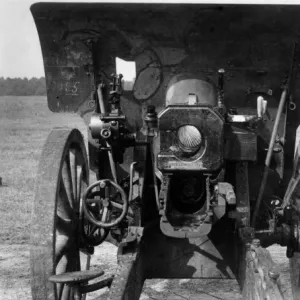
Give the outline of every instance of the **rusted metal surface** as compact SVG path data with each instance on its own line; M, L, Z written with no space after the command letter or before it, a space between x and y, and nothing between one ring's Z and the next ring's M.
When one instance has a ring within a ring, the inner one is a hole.
M284 292L285 290L281 282L279 266L276 266L272 260L269 251L261 247L257 244L255 244L255 239L250 246L246 258L249 271L247 280L248 280L247 284L252 287L254 287L251 291L248 287L247 292L254 295L257 294L259 299L289 299L284 297ZM246 295L246 298L249 298L249 295ZM253 283L249 282L253 281Z
M287 289L283 284L282 278L280 275L280 267L274 263L268 250L261 247L259 239L254 239L254 234L249 227L246 227L240 231L242 246L240 250L240 254L244 255L245 260L241 260L242 264L240 267L241 276L239 278L239 282L241 286L243 298L246 299L265 299L288 300L289 294Z
M268 87L278 94L281 81L289 70L289 58L298 27L298 6L220 5L192 5L125 4L121 7L117 4L35 4L32 9L41 41L44 59L50 108L54 111L67 110L78 110L81 104L89 98L89 94L93 89L93 78L105 74L111 75L110 70L114 69L116 56L129 60L136 60L138 82L149 85L150 90L137 102L150 102L160 108L163 106L162 100L169 80L175 75L186 72L202 73L215 80L217 75L216 71L222 66L225 70L225 92L227 105L239 106L248 89ZM158 69L161 75L149 73ZM134 88L137 94L139 84ZM226 25L230 23L230 31ZM64 84L62 89L60 83Z

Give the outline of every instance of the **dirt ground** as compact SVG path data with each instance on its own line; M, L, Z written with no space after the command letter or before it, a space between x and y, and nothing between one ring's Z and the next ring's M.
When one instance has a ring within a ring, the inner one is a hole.
M175 280L158 279L154 280L147 280L140 300L194 300L198 299L209 300L242 300L237 282L233 280L191 280L187 279ZM29 265L29 246L26 244L22 245L0 245L0 300L27 300L31 299ZM92 259L91 269L100 268L109 273L113 273L116 266L116 247L107 242L96 248L96 252ZM285 256L285 249L278 246L272 246L270 248L274 261L279 265L286 288L290 290L288 268L288 261ZM89 294L86 300L107 300L108 289L104 289L103 291Z

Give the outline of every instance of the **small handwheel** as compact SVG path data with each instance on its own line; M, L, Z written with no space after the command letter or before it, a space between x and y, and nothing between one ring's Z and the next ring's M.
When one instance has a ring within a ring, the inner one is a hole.
M120 223L126 216L128 211L128 199L126 194L124 190L118 184L113 181L109 179L104 179L95 182L87 188L83 195L83 201L82 203L85 216L90 222L99 227L108 229L113 227ZM92 190L98 186L102 189L105 189L105 197L103 197L98 200L91 196ZM121 197L122 203L117 202L112 199L110 191L111 186L115 188L118 192ZM121 214L115 219L109 222L108 219L112 214L113 209L121 210ZM100 221L91 210L91 204L98 205L100 210L97 214L101 219Z
M77 129L60 128L52 130L48 137L43 149L38 170L34 203L31 227L31 250L30 248L31 280L32 296L34 300L74 300L73 290L68 285L49 283L48 278L52 275L81 270L89 268L89 261L90 257L88 249L83 245L80 236L80 199L84 191L88 185L89 177L89 172L87 156L82 135Z

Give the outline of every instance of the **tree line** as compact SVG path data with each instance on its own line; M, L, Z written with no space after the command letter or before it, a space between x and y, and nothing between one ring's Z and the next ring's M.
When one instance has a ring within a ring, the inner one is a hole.
M45 77L38 78L34 77L30 79L26 78L14 78L6 77L8 78L0 77L0 96L25 96L42 95L42 96L46 95L46 84ZM126 91L131 91L133 88L134 81L123 81L123 89Z
M0 77L0 96L11 96L9 95L18 96L23 96L42 95L46 95L46 86L45 77L42 77L38 78L34 77L30 79L26 78L14 78L6 77L8 78Z

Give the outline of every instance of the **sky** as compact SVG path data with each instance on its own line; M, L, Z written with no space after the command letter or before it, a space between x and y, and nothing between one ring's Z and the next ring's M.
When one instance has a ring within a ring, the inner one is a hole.
M36 2L86 2L83 0L79 1L75 0L58 0L54 1L48 0L35 0L0 0L0 77L39 77L44 76L44 71L40 46L37 32L30 10L30 5ZM258 3L262 4L266 3L281 4L300 4L300 0L278 1L255 0L251 1L233 1L221 0L217 1L207 0L202 0L201 3L237 3ZM189 1L171 1L167 0L161 1L157 0L156 2L199 2L199 0ZM121 62L120 69L126 69L126 65ZM104 1L107 2L130 2L128 1L117 0L119 1ZM89 0L88 2L102 2L98 0ZM137 0L133 2L146 2Z

